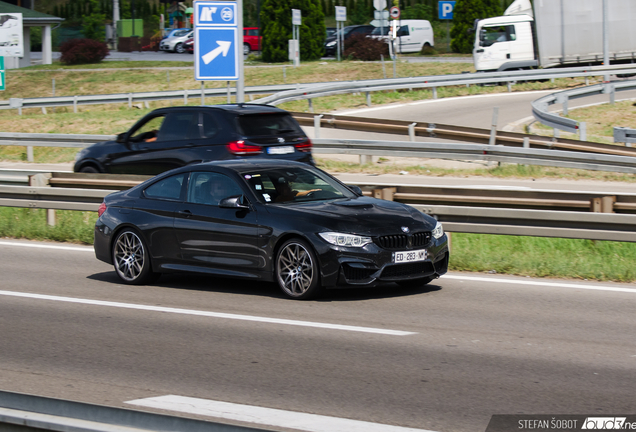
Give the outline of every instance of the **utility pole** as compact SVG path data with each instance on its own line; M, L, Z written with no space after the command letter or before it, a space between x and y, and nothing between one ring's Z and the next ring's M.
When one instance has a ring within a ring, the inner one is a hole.
M113 0L113 34L114 32L113 39L114 40L113 45L116 52L117 49L118 40L117 29L117 24L120 19L119 8L119 0Z

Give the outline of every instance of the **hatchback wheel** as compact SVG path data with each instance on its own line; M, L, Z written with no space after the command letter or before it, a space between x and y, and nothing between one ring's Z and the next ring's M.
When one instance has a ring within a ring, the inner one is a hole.
M319 273L316 257L311 247L305 242L299 239L292 239L284 243L280 249L277 255L275 264L276 268L276 279L283 292L288 296L295 299L309 299L316 296L321 289Z
M248 44L244 44L243 49L243 54L246 55L250 54L251 50L250 45Z
M183 53L185 52L185 48L182 43L178 43L175 47L175 52L179 53Z
M138 285L147 283L159 276L152 272L150 258L146 247L140 235L135 231L131 229L126 229L118 234L114 243L112 252L114 266L117 274L125 283Z

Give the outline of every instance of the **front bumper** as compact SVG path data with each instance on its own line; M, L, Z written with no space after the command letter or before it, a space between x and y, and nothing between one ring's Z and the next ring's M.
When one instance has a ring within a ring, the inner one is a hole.
M334 287L361 286L371 287L383 282L396 282L430 278L438 278L448 271L449 258L448 237L444 235L438 239L434 239L426 248L427 252L427 260L405 263L393 263L393 251L382 249L375 244L371 244L359 249L353 248L343 248L332 246L319 257L322 264L322 280L324 286L334 288Z

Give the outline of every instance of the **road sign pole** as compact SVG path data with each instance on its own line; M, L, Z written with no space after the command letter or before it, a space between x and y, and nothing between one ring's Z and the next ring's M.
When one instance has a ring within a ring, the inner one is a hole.
M236 82L236 103L245 103L244 88L244 62L243 45L244 41L243 34L244 34L243 27L243 5L242 0L236 0L237 4L237 13L238 35L238 51L239 55L238 64L238 74L239 76Z

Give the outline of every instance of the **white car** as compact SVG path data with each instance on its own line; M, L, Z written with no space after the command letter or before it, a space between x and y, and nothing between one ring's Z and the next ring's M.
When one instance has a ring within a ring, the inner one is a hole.
M183 44L187 39L192 38L194 33L192 29L183 29L182 31L178 31L174 33L174 35L168 38L161 40L160 47L159 47L161 51L184 53L186 50L184 44Z

